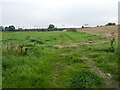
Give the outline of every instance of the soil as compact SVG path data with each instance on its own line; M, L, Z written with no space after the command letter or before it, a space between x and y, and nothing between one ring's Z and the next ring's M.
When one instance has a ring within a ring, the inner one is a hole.
M118 26L116 25L114 26L107 26L95 27L89 28L77 29L78 32L87 32L93 34L102 35L103 36L110 37L112 35L110 34L114 32L115 33L115 37L118 38Z
M108 41L103 41L99 42L101 41L97 42L89 41L88 42L84 42L80 43L82 42L78 43L72 43L68 45L54 45L53 47L63 48L70 47L78 47L82 45L83 46L92 44L105 43Z

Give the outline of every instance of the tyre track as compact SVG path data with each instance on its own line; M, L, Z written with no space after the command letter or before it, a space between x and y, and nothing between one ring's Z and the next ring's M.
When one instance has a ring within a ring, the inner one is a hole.
M106 88L117 88L118 86L118 82L117 82L113 80L112 81L112 76L108 73L102 72L99 68L95 66L93 60L89 59L90 58L84 57L89 61L87 62L90 67L90 70L96 72L96 74L103 78L105 82L106 86Z

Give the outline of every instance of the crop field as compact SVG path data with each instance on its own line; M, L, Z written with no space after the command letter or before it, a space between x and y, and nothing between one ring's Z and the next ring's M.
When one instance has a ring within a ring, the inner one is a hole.
M118 25L114 25L112 26L106 26L96 27L88 28L78 29L78 31L83 32L88 32L94 34L100 35L108 37L112 35L111 34L113 31L115 34L116 39L118 36Z
M5 88L113 88L118 87L118 83L120 79L118 76L118 47L117 40L114 41L113 46L114 50L111 50L111 45L110 38L85 32L70 32L55 31L51 32L3 32L2 35L0 42L2 42L2 87Z

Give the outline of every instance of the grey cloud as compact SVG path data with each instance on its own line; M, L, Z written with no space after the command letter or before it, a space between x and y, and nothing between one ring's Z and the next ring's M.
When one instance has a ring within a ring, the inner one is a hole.
M117 12L117 2L112 5L112 0L111 1L109 4L100 3L95 3L93 2L89 4L89 3L83 5L83 3L77 3L61 5L56 5L54 6L55 3L50 5L47 4L45 5L41 3L35 3L27 2L19 3L15 2L11 3L2 3L2 25L7 25L12 24L16 26L22 26L29 27L38 26L45 27L50 23L52 23L59 27L63 24L67 27L72 26L80 27L80 26L85 24L87 23L92 26L98 25L100 24L104 24L110 21L113 22L117 23L118 13Z

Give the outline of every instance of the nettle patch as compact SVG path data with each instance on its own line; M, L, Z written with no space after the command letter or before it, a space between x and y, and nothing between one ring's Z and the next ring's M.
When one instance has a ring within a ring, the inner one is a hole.
M101 78L98 76L93 72L87 71L88 70L83 70L79 72L76 72L72 73L72 77L70 81L70 87L73 88L87 88L100 87L102 86L102 78Z

